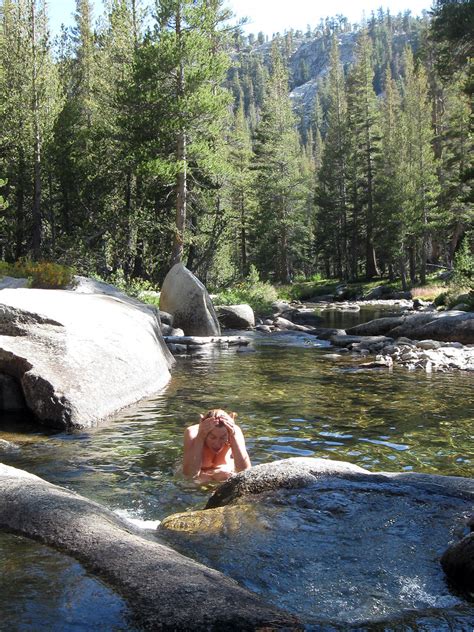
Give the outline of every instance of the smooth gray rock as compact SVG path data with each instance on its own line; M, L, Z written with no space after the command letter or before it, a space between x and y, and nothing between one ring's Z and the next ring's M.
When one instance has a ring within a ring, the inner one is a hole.
M278 300L274 302L273 302L271 306L274 311L274 313L276 313L280 314L291 309L292 309L290 304L289 303L285 301Z
M215 630L298 629L296 619L271 606L224 575L183 556L164 545L139 536L137 530L110 511L87 499L23 471L0 464L0 530L22 535L51 546L73 557L83 564L87 570L101 578L127 600L135 616L135 624L146 630Z
M353 474L369 474L363 468L349 463L320 458L296 457L258 465L237 474L220 486L211 497L206 505L206 509L220 507L230 504L239 497L258 494L283 488L290 489L304 487L324 476L335 476Z
M376 319L353 327L347 330L348 335L386 335L393 338L405 337L413 339L431 339L443 341L457 341L464 344L474 344L474 313L450 310L443 312L426 311L397 317L391 317Z
M160 298L160 309L171 314L173 318L173 327L182 329L187 336L214 336L220 334L220 328L216 312L206 288L181 262L171 268L164 280Z
M29 285L29 280L25 278L18 278L7 276L0 278L0 290L7 289L27 288Z
M173 325L173 316L170 314L162 310L159 310L159 315L160 319L160 323L168 325L172 327Z
M224 305L216 307L216 309L219 321L224 328L229 329L251 329L255 327L255 315L251 306L247 304L240 304L236 305Z
M370 346L382 344L389 344L394 339L384 336L368 336L346 335L336 335L330 337L330 340L333 345L339 347L348 347L354 344L364 343L366 346Z
M412 473L392 473L386 472L374 473L351 463L320 458L310 457L295 457L258 465L237 474L219 486L206 504L206 509L221 507L231 504L239 498L284 489L303 488L325 478L340 478L348 480L372 480L382 482L387 480L393 480L427 490L446 493L470 501L474 501L474 479L435 475Z
M296 331L308 332L313 328L302 325L297 324L285 318L281 317L276 317L273 322L274 326L281 330Z
M158 533L183 552L191 552L207 564L248 582L275 603L297 613L304 624L312 629L349 629L377 625L384 629L394 629L401 624L417 630L428 616L452 629L468 629L474 615L474 608L450 593L440 562L440 556L451 540L465 529L466 513L472 510L474 498L474 479L409 473L371 473L350 464L315 458L297 458L260 465L236 475L219 487L204 510L169 516L160 525Z
M138 302L134 303L114 296L85 294L64 290L15 289L2 291L0 295L0 372L13 376L21 385L27 406L40 423L59 429L69 429L93 426L122 408L157 392L168 382L173 359L162 338L158 319L153 311Z
M346 336L346 331L342 329L329 328L315 327L311 333L317 337L322 340L330 340L334 336Z
M402 325L403 335L418 339L422 339L429 338L442 341L451 342L458 342L466 345L474 343L474 312L453 312L450 311L432 315L432 319L425 323L408 328ZM391 332L394 336L399 335L398 328Z
M283 317L287 318L296 324L305 326L316 327L320 326L323 320L314 310L310 309L306 309L295 309L282 313Z
M393 329L404 322L404 316L398 316L396 317L383 317L354 326L346 330L347 335L370 336L386 335Z

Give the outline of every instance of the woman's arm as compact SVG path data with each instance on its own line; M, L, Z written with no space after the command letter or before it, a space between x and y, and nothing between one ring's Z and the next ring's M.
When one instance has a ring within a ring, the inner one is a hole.
M216 424L215 418L201 418L201 422L189 427L185 430L184 437L183 464L183 474L192 478L199 476L202 465L203 453L206 437Z
M198 426L191 426L185 430L184 437L183 466L183 475L190 477L195 477L199 475L201 467L204 444L205 438L198 432L199 428Z
M229 439L230 445L234 459L235 467L235 471L238 472L251 468L251 463L247 452L243 433L239 426L233 424L233 432L229 431Z

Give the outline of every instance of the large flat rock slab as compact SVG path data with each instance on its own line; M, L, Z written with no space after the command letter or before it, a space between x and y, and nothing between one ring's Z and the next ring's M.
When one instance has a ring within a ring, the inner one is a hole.
M159 320L154 312L146 307L118 297L95 294L82 294L64 290L7 289L0 291L0 372L14 377L21 385L27 406L41 423L61 430L93 426L122 408L157 392L168 382L173 361L161 335Z
M41 542L61 551L80 561L88 571L101 579L125 598L134 614L134 624L144 630L214 630L299 629L296 618L265 602L224 575L192 560L159 543L140 536L134 527L103 507L65 489L51 484L31 474L0 464L0 530L22 535Z
M431 339L447 342L459 342L463 344L474 344L474 312L466 312L454 310L441 312L429 311L405 315L398 317L389 317L377 319L357 325L347 330L346 334L369 336L385 335L394 338L405 337L418 340Z
M265 598L297 615L306 627L317 630L424 629L428 620L430 630L471 629L474 623L474 605L457 592L451 592L441 562L443 554L451 543L459 542L469 525L468 520L474 501L474 479L411 473L371 473L352 464L316 458L295 458L256 466L231 478L216 491L205 510L188 512L167 517L159 527L158 533L181 552L222 571L258 591ZM473 536L468 536L444 558L445 569L461 589L471 587L459 583L473 577Z

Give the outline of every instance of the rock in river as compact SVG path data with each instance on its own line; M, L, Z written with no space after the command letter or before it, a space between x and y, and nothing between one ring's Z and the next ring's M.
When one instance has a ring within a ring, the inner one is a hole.
M266 598L295 614L310 629L326 630L355 629L422 629L422 623L428 616L433 625L427 629L471 629L474 618L474 607L449 591L440 562L441 554L463 530L474 499L474 479L413 474L371 473L351 464L316 458L298 458L259 465L236 475L220 486L208 503L209 509L167 517L158 528L161 536L184 553L191 553L200 561L222 571L258 591Z
M134 624L141 630L257 630L299 629L295 618L268 604L224 575L177 553L168 547L140 536L138 531L109 510L70 491L51 484L29 473L0 464L0 530L25 536L53 547L77 559L88 571L101 578L127 600L134 615Z
M214 336L220 334L220 328L216 312L206 288L181 262L174 265L165 277L160 298L160 309L173 315L173 327L182 329L187 336Z
M63 430L91 426L120 409L156 392L166 384L170 377L169 369L173 361L161 335L159 321L154 310L124 298L99 294L82 294L66 290L6 289L0 292L0 372L15 378L21 386L27 407L41 423Z

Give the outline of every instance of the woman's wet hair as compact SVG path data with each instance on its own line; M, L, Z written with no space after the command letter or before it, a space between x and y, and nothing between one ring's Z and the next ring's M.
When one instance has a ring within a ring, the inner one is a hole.
M216 418L217 420L216 427L224 427L224 418L228 418L232 420L233 419L232 415L235 417L236 416L235 412L231 415L222 409L211 409L203 416L202 420L210 418Z

